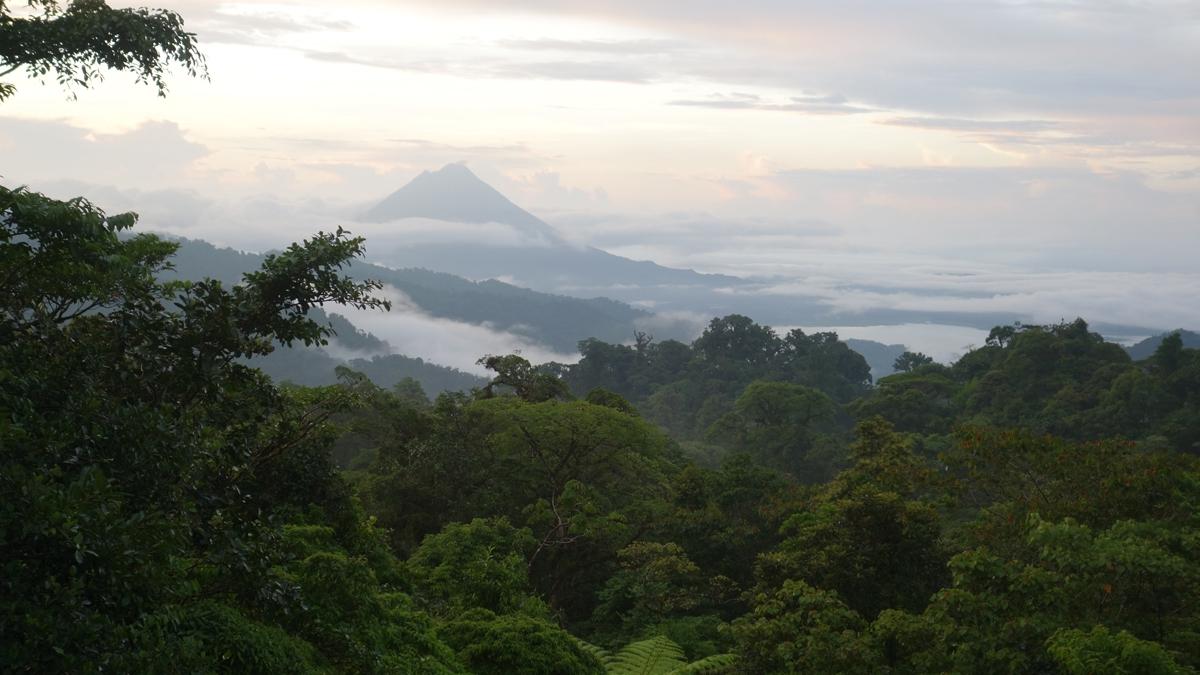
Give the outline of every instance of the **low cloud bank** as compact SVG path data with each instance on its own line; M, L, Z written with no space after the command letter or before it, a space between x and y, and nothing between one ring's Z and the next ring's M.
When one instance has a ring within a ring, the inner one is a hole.
M486 354L519 353L533 363L552 361L571 363L578 360L578 354L561 354L529 337L487 325L471 324L432 316L413 303L405 294L387 285L381 293L394 303L390 312L358 310L351 308L339 308L337 312L344 315L356 326L389 343L394 353L421 358L427 361L456 368L466 372L484 375L488 371L474 362Z

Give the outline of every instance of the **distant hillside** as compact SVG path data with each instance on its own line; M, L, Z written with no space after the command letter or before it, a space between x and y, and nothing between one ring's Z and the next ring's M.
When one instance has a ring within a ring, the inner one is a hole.
M1152 356L1165 337L1175 332L1180 332L1185 348L1200 349L1200 333L1181 329L1176 331L1170 331L1148 338L1124 349L1134 361L1143 360Z
M449 274L420 269L396 269L358 262L347 270L352 277L377 279L407 295L415 304L430 315L475 324L489 324L497 328L524 335L562 352L573 352L579 340L591 337L618 342L629 340L635 330L635 320L651 316L648 312L605 298L585 299L542 293L492 280L475 282ZM239 282L243 274L259 267L262 255L216 247L204 241L182 239L179 251L174 260L173 278L194 279L210 277L229 283Z
M445 391L466 391L487 384L485 379L456 369L427 362L422 359L393 354L344 361L334 358L320 348L298 346L291 348L281 347L269 355L252 359L248 362L269 375L273 380L307 386L322 386L336 383L336 366L345 365L367 375L375 384L390 389L405 378L411 378L419 382L428 396L432 398Z
M862 355L870 366L872 379L877 382L881 378L894 373L894 365L896 358L908 350L904 344L884 344L876 341L850 338L843 341L852 349Z

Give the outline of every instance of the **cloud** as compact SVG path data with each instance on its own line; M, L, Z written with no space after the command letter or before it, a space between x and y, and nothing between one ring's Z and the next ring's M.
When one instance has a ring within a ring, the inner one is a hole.
M805 94L791 97L786 101L774 101L764 100L758 95L739 93L725 95L717 94L707 99L685 100L673 100L668 103L674 106L699 107L732 110L755 110L779 112L788 112L817 115L840 115L872 112L871 108L849 103L845 97L838 94Z
M195 162L209 154L208 146L190 140L177 123L166 121L149 121L123 133L98 133L62 121L9 118L0 118L0 174L9 182L39 182L53 180L93 180L100 175L114 182L132 185L160 187L181 182L195 167Z
M894 117L881 121L886 125L949 131L1003 133L1024 133L1054 130L1060 127L1060 122L1045 120L1000 120L924 117Z
M235 5L191 0L183 2L177 1L165 3L184 17L187 29L196 32L201 44L219 43L245 45L266 45L275 43L284 36L325 32L347 32L355 29L355 24L343 18L332 16L321 10L313 10L293 4L285 12L272 8L257 7L251 3L239 3Z
M431 362L482 375L488 372L474 361L487 354L519 353L534 363L553 361L568 363L578 361L579 355L559 353L525 336L486 325L465 323L431 316L412 302L409 298L395 288L386 286L381 293L393 301L391 312L356 310L352 308L338 308L338 313L344 314L354 325L375 335L389 344L395 353L421 358Z
M420 73L429 73L474 78L513 79L537 79L575 81L599 81L638 84L646 83L652 78L652 74L639 66L615 61L514 61L449 60L445 59L407 60L353 55L345 52L306 50L302 53L309 59L332 63L339 63Z
M497 45L509 49L531 51L552 51L570 53L577 52L622 55L666 54L680 51L688 48L688 44L678 40L653 38L601 40L570 40L550 38L538 38L536 39L511 39L497 41Z
M531 13L612 23L704 46L724 58L694 58L689 73L715 82L764 84L780 88L839 89L852 99L877 108L918 111L945 116L1015 110L1093 115L1144 113L1183 115L1196 113L1198 86L1192 67L1200 58L1200 45L1192 37L1200 19L1194 3L1170 1L1106 2L985 0L968 3L948 3L931 0L897 3L881 0L835 3L777 0L749 0L737 4L713 0L650 2L623 0L603 3L537 0L446 0L450 6L485 7L491 12Z
M636 65L607 61L555 61L551 62L515 63L495 67L492 71L493 77L519 79L524 78L560 80L592 81L643 84L654 78L654 74Z

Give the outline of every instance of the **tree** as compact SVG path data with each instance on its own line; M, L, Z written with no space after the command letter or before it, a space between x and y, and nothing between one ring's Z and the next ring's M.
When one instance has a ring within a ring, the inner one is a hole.
M499 615L484 609L475 609L466 612L438 628L439 636L458 651L459 656L469 668L469 672L481 675L602 675L604 670L596 656L581 646L575 638L550 622L519 614Z
M930 357L922 353L918 352L905 351L895 359L893 366L894 370L898 372L912 372L923 366L933 364L934 360Z
M841 602L835 593L818 589L802 581L788 580L778 590L757 594L753 599L753 611L733 623L733 632L738 644L739 666L747 673L775 674L880 673L877 654L859 637L866 625L860 616Z
M754 323L749 317L738 315L730 315L722 318L713 318L704 332L693 344L694 350L704 359L717 365L724 364L728 367L737 364L763 365L775 356L780 347L780 341L771 328Z
M368 309L387 305L372 296L376 283L349 281L338 272L362 251L363 241L342 231L317 236L271 257L233 289L214 282L159 282L175 245L148 235L121 236L136 221L132 215L109 217L82 199L58 202L35 193L0 188L0 265L7 289L0 300L0 555L0 649L7 668L28 672L172 671L188 653L188 670L211 671L235 648L247 670L258 660L282 663L266 652L254 656L244 651L269 646L280 628L356 673L375 669L354 654L373 654L384 660L426 654L434 673L448 652L434 640L415 641L428 619L397 604L403 598L382 592L396 581L395 565L332 469L327 421L341 405L339 391L282 392L240 359L269 352L279 343L320 344L330 329L307 318L308 310L333 301ZM224 632L243 632L247 641L215 649ZM289 537L288 524L316 527L300 541ZM309 647L288 652L302 658Z
M819 390L802 385L783 382L754 381L744 390L734 403L733 409L710 427L709 438L724 442L732 449L749 453L763 464L792 474L803 481L817 482L829 471L830 458L817 456L821 438L819 431L827 431L834 418L836 408L832 400Z
M103 69L133 72L138 82L153 85L161 96L166 94L166 73L172 64L182 66L189 75L207 77L204 60L196 45L195 35L184 30L182 17L174 11L142 8L112 8L102 0L72 0L64 6L56 0L27 0L29 12L16 16L4 0L0 0L0 78L24 68L30 77L41 78L53 73L60 85L86 87L103 78ZM14 85L0 82L0 102L15 93Z
M496 388L499 387L510 390L519 398L534 403L555 399L568 400L572 397L566 384L559 378L534 366L527 360L515 354L501 356L487 355L476 362L497 374L480 392L481 397L490 398L497 395Z
M442 532L427 537L405 563L413 576L416 595L438 616L454 616L469 609L480 608L503 614L517 612L533 598L528 576L527 559L536 543L530 531L513 528L504 518L486 520L478 518L469 523L448 525Z

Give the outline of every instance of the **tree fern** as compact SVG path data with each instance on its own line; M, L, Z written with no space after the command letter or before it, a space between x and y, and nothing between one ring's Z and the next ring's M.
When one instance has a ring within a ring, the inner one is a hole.
M604 666L607 672L609 662L612 658L612 653L607 650L576 637L575 640L579 647L587 653L592 655L598 662Z
M669 675L686 665L682 648L664 635L656 637L632 643L623 648L605 664L607 671L610 675Z
M733 668L737 661L737 655L729 653L712 655L686 665L673 671L671 675L721 675L732 672Z
M587 643L581 645L600 659L609 675L720 675L731 671L737 657L731 654L713 655L691 663L687 662L680 646L665 636L658 636L632 643L613 654Z

